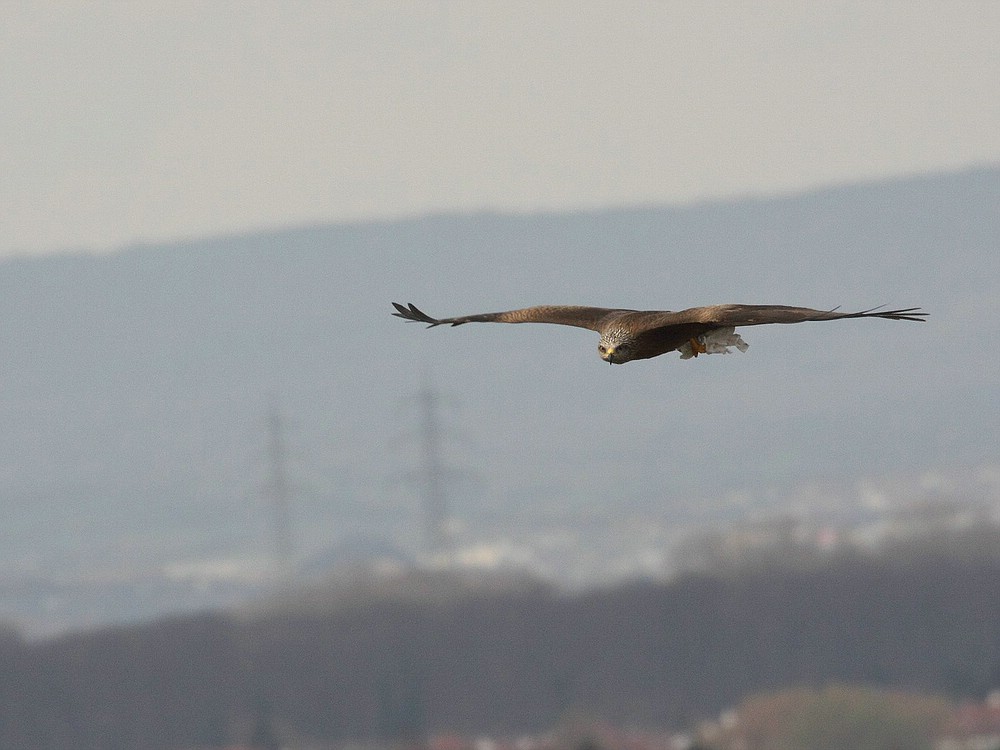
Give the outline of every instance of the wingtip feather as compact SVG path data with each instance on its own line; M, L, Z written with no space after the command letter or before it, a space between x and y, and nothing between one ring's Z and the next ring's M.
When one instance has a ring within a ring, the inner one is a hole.
M441 321L432 318L420 310L413 303L408 303L405 306L395 302L391 302L397 311L391 315L413 322L420 322L427 323L429 328L440 324Z

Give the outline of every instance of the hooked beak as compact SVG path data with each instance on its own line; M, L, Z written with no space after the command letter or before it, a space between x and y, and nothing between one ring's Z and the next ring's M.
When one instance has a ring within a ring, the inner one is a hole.
M605 354L605 359L609 364L613 364L614 354L614 348L609 348Z

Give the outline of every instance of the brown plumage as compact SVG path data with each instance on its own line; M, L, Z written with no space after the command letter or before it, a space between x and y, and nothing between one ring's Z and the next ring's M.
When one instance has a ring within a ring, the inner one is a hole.
M654 357L678 349L684 358L702 353L727 352L730 345L745 350L747 346L732 330L736 327L770 324L862 318L923 321L928 313L912 308L883 311L878 308L852 313L777 305L749 305L729 304L690 308L682 311L643 311L577 306L546 305L500 312L439 319L428 316L413 305L393 304L397 311L393 315L412 321L427 323L429 327L440 325L459 325L471 322L546 323L586 328L602 334L598 352L602 359L613 364Z

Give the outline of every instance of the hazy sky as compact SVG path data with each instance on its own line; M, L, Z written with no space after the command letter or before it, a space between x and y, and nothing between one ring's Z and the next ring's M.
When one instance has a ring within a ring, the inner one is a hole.
M690 2L499 1L437 2L246 2L7 0L0 28L0 255L80 248L105 249L136 241L162 240L299 223L473 209L530 210L693 200L735 194L775 192L850 180L1000 162L1000 1Z

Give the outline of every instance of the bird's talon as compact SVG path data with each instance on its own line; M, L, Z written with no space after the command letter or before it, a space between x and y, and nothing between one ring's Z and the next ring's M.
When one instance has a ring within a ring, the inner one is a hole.
M693 337L688 341L691 347L692 355L696 358L701 353L707 353L707 349L700 337Z

